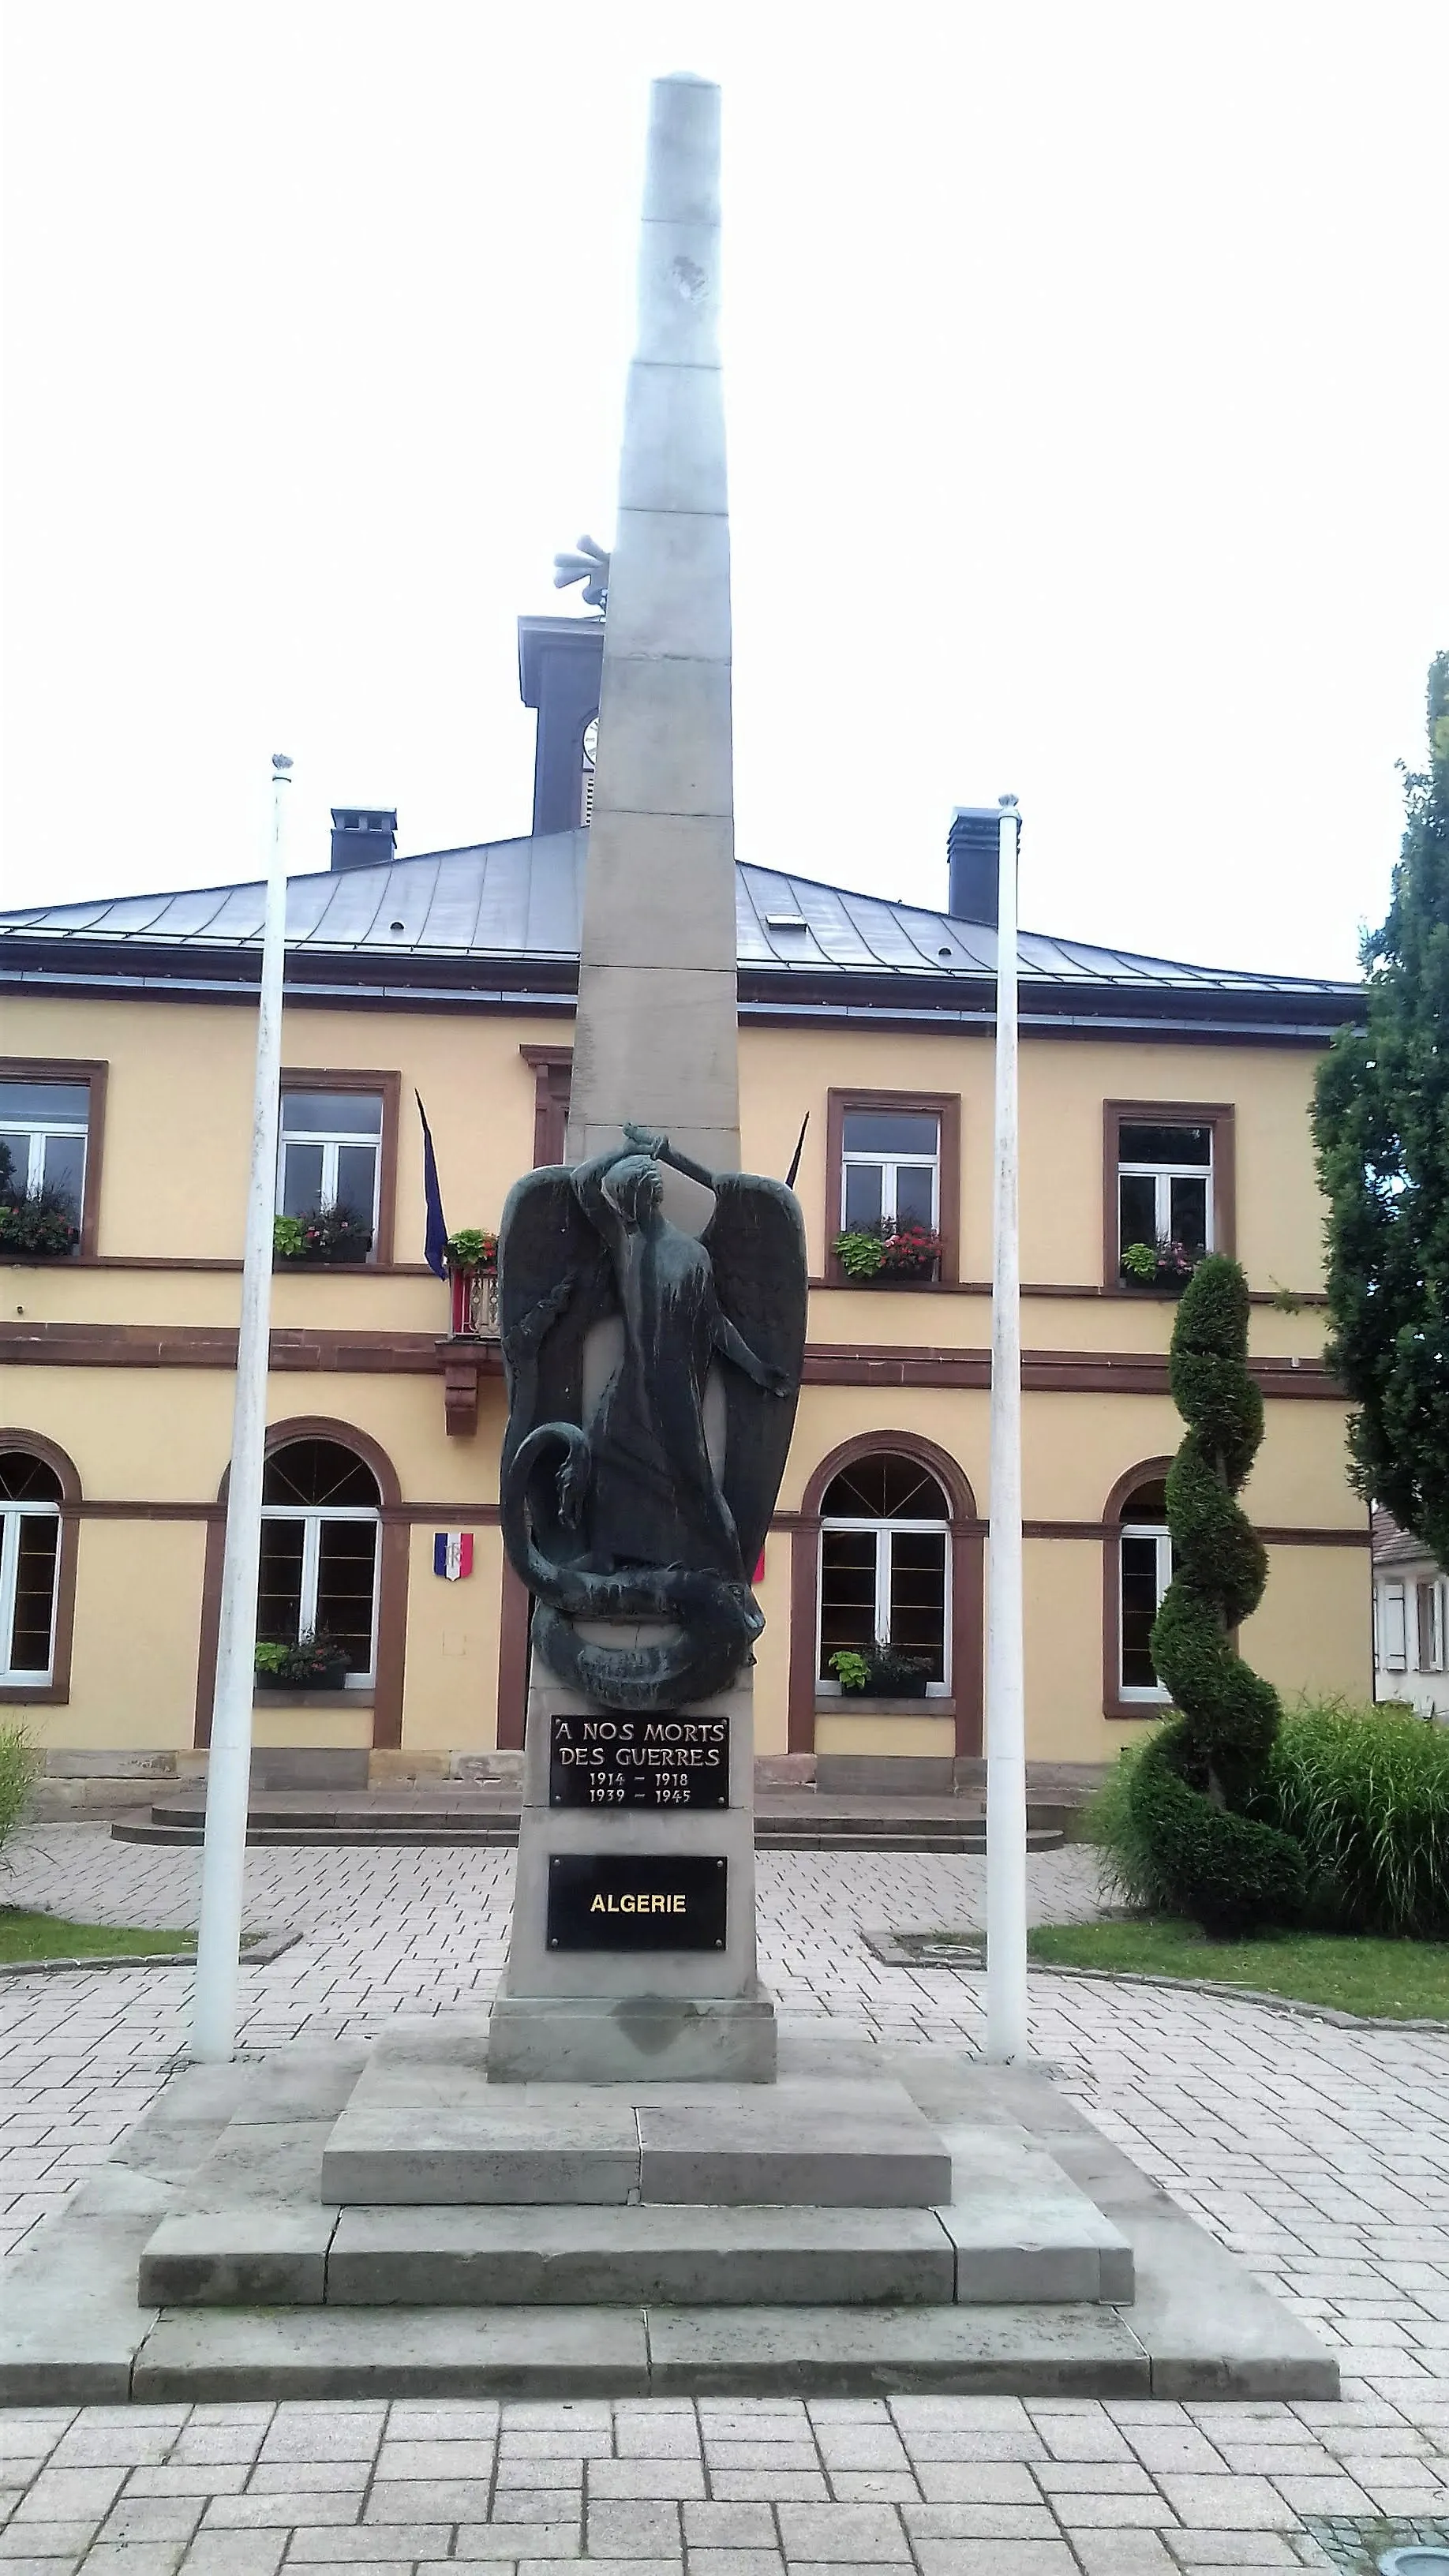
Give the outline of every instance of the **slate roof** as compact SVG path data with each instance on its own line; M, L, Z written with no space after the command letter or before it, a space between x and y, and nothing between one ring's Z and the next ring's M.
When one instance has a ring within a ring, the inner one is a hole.
M289 880L288 939L295 951L312 956L561 962L577 959L586 832L579 830L425 854L378 865L304 874ZM996 960L995 929L934 911L743 863L736 868L739 969L804 977L851 975L992 981ZM229 951L260 945L264 888L256 883L22 909L0 914L0 943ZM1322 997L1339 1004L1360 987L1196 965L1029 932L1021 935L1019 969L1023 982L1147 991Z
M1373 1505L1371 1517L1371 1553L1373 1566L1376 1571L1414 1563L1433 1564L1432 1552L1425 1544L1403 1529L1383 1506Z

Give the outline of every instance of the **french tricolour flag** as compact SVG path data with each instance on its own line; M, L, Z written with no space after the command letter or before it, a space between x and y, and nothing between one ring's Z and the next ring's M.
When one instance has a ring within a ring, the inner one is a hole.
M472 1532L451 1531L436 1533L434 1543L434 1571L437 1576L452 1582L469 1576L473 1569L474 1540Z

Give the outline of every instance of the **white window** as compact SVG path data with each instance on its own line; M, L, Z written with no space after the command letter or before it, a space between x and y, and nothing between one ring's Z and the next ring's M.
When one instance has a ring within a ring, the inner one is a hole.
M1119 1689L1123 1700L1166 1705L1170 1696L1158 1678L1150 1650L1150 1633L1174 1571L1173 1547L1167 1527L1164 1485L1160 1481L1143 1485L1129 1497L1119 1536Z
M1379 1659L1384 1668L1392 1672L1401 1672L1407 1669L1407 1633L1405 1585L1401 1582L1389 1582L1377 1586L1376 1603L1378 1613Z
M1444 1670L1443 1585L1437 1580L1419 1580L1414 1585L1416 1622L1416 1667L1420 1672L1435 1673Z
M936 1232L939 1225L940 1120L934 1113L886 1110L848 1110L844 1113L841 1189L842 1231L864 1232L915 1223Z
M822 1505L817 1676L824 1692L840 1689L829 1658L843 1649L866 1654L878 1643L888 1644L927 1666L927 1695L945 1695L950 1689L950 1564L948 1504L936 1479L909 1457L878 1452L857 1460L830 1483Z
M53 1468L26 1451L10 1450L0 1453L0 1684L31 1688L49 1685L54 1671L55 1616L59 1567L61 1484Z
M1130 1246L1140 1244L1156 1249L1177 1245L1194 1261L1213 1248L1213 1126L1122 1122L1119 1129L1118 1156L1119 1258Z
M375 1252L379 1197L383 1103L380 1093L330 1093L289 1090L282 1095L276 1207L279 1214L300 1218L334 1210L345 1213L367 1232Z
M13 1205L44 1194L63 1206L78 1226L83 1202L90 1094L87 1083L0 1080L0 1200Z
M355 1454L335 1442L302 1440L272 1452L265 1469L257 1641L290 1645L302 1637L325 1636L346 1656L346 1687L371 1687L375 1678L378 1571L381 1531L379 1491L370 1470Z

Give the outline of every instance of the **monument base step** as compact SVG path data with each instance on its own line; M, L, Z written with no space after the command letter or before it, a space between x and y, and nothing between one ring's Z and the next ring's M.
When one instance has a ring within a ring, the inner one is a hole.
M320 2202L321 2159L331 2130L375 2052L298 2042L261 2056L178 2072L112 2154L4 2266L0 2316L0 2404L226 2401L287 2397L817 2392L853 2396L899 2390L1184 2399L1331 2399L1339 2393L1337 2361L1248 2271L1098 2132L1040 2071L981 2067L956 2050L921 2045L867 2048L864 2055L901 2082L951 2151L956 2197L936 2217L955 2248L955 2301L747 2306L643 2299L592 2304L328 2304L327 2253L349 2218ZM168 2220L220 2221L234 2253L273 2267L234 2285L248 2306L156 2306L137 2301L141 2258ZM432 2228L448 2249L491 2221L542 2231L544 2220L682 2228L780 2216L661 2208L373 2210L378 2226ZM1053 2193L1080 2249L1098 2255L1097 2299L1005 2303L990 2267L1024 2250L1026 2210L1043 2241ZM861 2054L832 2033L785 2031L785 2065L855 2067ZM899 2212L823 2212L821 2226L900 2228ZM283 2266L292 2265L292 2298L309 2261L316 2304L281 2305ZM812 2213L783 2212L790 2243L819 2242ZM1134 2304L1115 2305L1124 2239L1133 2259Z
M1054 2187L1023 2185L1009 2210L969 2201L936 2210L660 2207L325 2208L249 2206L166 2216L146 2245L140 2262L139 2297L145 2306L448 2306L486 2308L526 2305L821 2306L1131 2302L1133 2261L1126 2240L1057 2172Z
M400 2018L380 2038L325 2146L318 2197L328 2204L798 2205L818 2209L928 2208L952 2198L951 2154L901 2082L864 2050L837 2043L828 2051L790 2040L775 2083L664 2080L597 2083L491 2081L499 2038L495 2019L472 2014ZM626 2023L646 2008L523 2005L543 2021L601 2009ZM692 2023L707 2029L724 2006L695 2006ZM660 2011L666 2024L680 2012L672 2003ZM774 2020L767 2004L764 2018L773 2046Z
M770 2086L777 2073L777 2040L773 2001L762 1989L750 1997L709 1999L530 1997L499 1991L489 2017L487 2069L491 2083L619 2086L637 2081Z

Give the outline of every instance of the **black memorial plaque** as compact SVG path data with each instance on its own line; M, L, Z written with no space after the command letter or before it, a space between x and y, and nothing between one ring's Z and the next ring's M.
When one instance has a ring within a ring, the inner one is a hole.
M554 1854L548 1860L547 1939L550 1950L719 1950L726 1945L728 1874L726 1859L709 1856Z
M729 1719L725 1716L695 1718L666 1712L659 1714L554 1715L551 1722L549 1803L553 1806L583 1807L602 1812L641 1807L654 1811L698 1808L721 1809L729 1803Z

